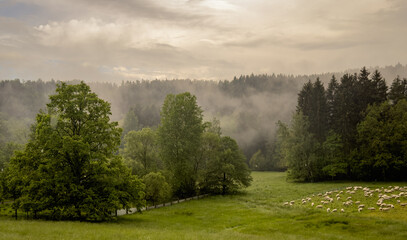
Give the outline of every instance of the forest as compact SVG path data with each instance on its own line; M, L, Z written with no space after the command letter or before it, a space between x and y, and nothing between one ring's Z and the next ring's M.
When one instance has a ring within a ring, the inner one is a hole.
M279 122L275 140L270 152L263 156L261 152L256 153L251 160L251 165L259 169L267 168L267 158L288 169L288 178L298 181L310 182L333 179L341 179L375 181L405 181L407 168L406 122L407 118L407 78L395 77L389 89L381 74L377 69L371 74L366 68L362 68L359 73L343 75L338 81L334 75L325 89L318 77L314 82L310 81L306 82L298 95L297 108L289 124Z
M406 180L407 160L405 123L407 116L407 79L396 76L389 88L380 70L363 68L354 73L326 74L311 76L265 75L249 75L219 82L179 80L123 82L119 85L108 83L86 83L75 80L70 82L5 80L0 83L0 134L0 201L12 200L16 218L19 210L34 218L102 220L110 219L116 209L136 207L188 197L203 193L230 194L250 185L250 169L260 171L287 171L288 180L307 182L344 179L377 181ZM380 69L387 74L403 72L407 68L398 64L396 67Z
M93 93L88 85L83 82L77 84L57 83L56 94L50 95L46 110L40 110L31 129L28 142L23 146L4 144L3 156L9 158L2 162L0 177L0 201L11 200L15 218L18 218L18 210L23 211L27 217L58 220L65 219L100 221L112 219L115 211L122 209L136 208L140 211L143 206L204 194L229 194L250 185L251 179L250 172L245 159L235 140L227 136L222 136L218 121L203 122L202 109L196 104L196 97L187 92L175 95L171 94L166 96L160 114L160 126L156 129L145 127L139 131L132 130L123 134L117 122L110 121L110 104ZM122 141L124 146L119 150Z

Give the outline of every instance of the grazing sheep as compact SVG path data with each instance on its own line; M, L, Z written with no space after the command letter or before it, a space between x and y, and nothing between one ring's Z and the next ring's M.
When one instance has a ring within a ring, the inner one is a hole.
M314 206L314 202L312 202L311 204L312 208Z
M327 210L328 214L330 212L330 208L327 208L326 212Z
M368 210L372 210L372 211L376 209L373 207L369 207Z
M316 208L322 208L324 206L320 205L317 205Z
M350 195L348 198L347 196L347 200L351 199L352 197Z
M291 201L290 204L294 204L295 202L296 201Z
M337 197L337 201L339 201L341 198L342 197Z
M289 205L289 203L287 202L285 202L284 205L285 206Z
M341 211L343 213L346 211L342 208Z
M407 205L407 203L400 203L400 206L404 206L403 207Z
M357 207L359 208L364 208L366 206L362 204Z
M332 212L337 212L337 209L333 209Z
M358 212L360 212L364 209L360 208L359 207Z
M360 201L356 201L355 204L360 204Z
M389 211L391 209L389 208L380 208L381 211Z

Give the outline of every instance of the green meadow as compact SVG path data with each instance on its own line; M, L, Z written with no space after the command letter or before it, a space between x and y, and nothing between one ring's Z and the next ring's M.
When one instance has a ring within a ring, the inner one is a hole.
M372 211L365 209L361 212L357 212L357 207L347 207L344 213L338 212L333 213L325 211L328 205L321 209L311 208L311 202L301 203L301 199L312 196L312 201L320 201L322 197L317 195L328 191L343 190L349 186L359 186L368 187L372 189L391 186L407 186L407 183L353 182L297 183L287 182L285 173L269 172L253 172L253 185L240 194L229 196L214 196L198 200L194 200L163 208L151 210L141 213L119 217L116 221L103 223L33 220L14 220L5 209L1 210L0 225L0 239L151 239L407 239L407 207L401 207L393 199L395 207L385 212L377 210ZM377 198L368 199L360 193L352 194L353 201L360 200L366 207L375 205ZM338 209L343 207L341 202L336 200L328 206ZM295 201L292 206L284 206L284 202ZM405 195L398 200L407 202Z

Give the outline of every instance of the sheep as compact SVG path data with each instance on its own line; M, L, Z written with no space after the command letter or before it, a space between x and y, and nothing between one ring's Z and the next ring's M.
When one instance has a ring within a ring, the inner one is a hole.
M400 203L400 206L404 206L403 207L407 205L407 203Z
M366 206L362 204L357 207L359 208L364 208Z
M317 205L316 208L322 208L324 206L320 205Z
M360 201L356 201L355 204L360 204Z
M341 198L342 197L337 197L337 201L339 201Z
M330 212L330 208L327 208L326 212L327 210L328 214Z
M368 210L370 210L374 211L376 209L373 207L369 207Z
M347 196L347 200L351 199L352 197L350 195L348 198Z
M389 208L380 208L381 211L389 211L391 209Z
M342 208L341 211L343 213L346 211Z
M291 201L290 203L292 206L295 202L296 201Z
M284 205L285 206L289 205L289 203L287 202L285 202Z
M312 208L314 206L314 202L312 202L311 204Z
M362 208L358 208L358 212L361 212L363 209Z
M333 209L332 212L337 212L337 209Z

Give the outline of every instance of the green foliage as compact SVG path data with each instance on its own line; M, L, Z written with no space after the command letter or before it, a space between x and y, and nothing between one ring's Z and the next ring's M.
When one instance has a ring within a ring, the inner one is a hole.
M406 138L407 134L406 124L407 118L407 100L401 99L394 106L387 102L369 107L365 120L358 125L358 147L355 153L355 159L359 176L363 179L388 180L394 180L407 179L405 174L407 170L407 142Z
M288 164L288 178L298 181L315 181L320 179L320 167L321 163L320 158L319 151L321 151L321 146L311 133L308 131L309 127L308 119L300 111L293 116L293 119L289 129L289 133L285 145L285 160Z
M205 179L202 185L204 190L205 191L213 193L219 193L223 194L232 193L243 187L248 187L252 179L250 175L250 171L245 161L245 158L243 154L240 150L235 140L229 137L220 137L220 144L218 156L208 159L205 175Z
M47 113L41 111L37 116L31 139L23 151L17 153L10 163L9 186L11 195L14 200L14 208L29 212L35 216L42 215L48 215L53 219L66 218L97 220L103 220L111 218L111 213L116 209L127 207L131 205L141 205L143 197L143 186L140 180L130 174L129 170L123 166L122 160L114 155L120 142L121 129L117 127L117 122L109 122L110 104L98 98L96 94L91 92L89 86L83 83L76 85L59 84L56 90L57 94L50 96Z
M324 142L327 133L328 121L328 108L326 95L325 90L321 82L318 77L314 83L309 82L305 84L303 88L298 95L298 101L297 112L301 111L303 115L309 119L309 130L315 137L319 142Z
M325 175L329 176L333 179L338 176L343 176L347 173L347 169L348 165L345 160L345 156L343 150L343 144L340 136L332 131L330 131L325 142L324 142L322 146L324 154L325 164L326 164L322 169Z
M151 172L149 173L143 177L143 181L145 185L145 199L153 205L164 202L170 199L171 193L171 189L164 176L159 172Z
M181 197L191 196L195 194L197 175L194 171L194 159L201 143L201 135L204 129L202 118L202 111L196 102L196 97L188 93L174 95L167 95L162 108L161 115L161 123L158 130L158 134L162 157L167 168L172 173L172 188L176 196Z
M157 171L163 168L162 163L159 157L158 151L158 142L157 135L155 131L149 128L144 128L139 131L130 131L124 138L125 145L123 151L122 149L122 154L126 161L126 162L132 170L133 174L144 175L151 171ZM140 167L140 163L141 165L141 170Z

